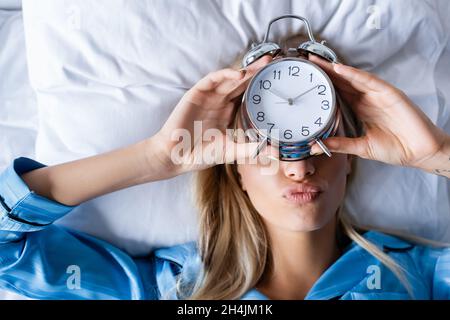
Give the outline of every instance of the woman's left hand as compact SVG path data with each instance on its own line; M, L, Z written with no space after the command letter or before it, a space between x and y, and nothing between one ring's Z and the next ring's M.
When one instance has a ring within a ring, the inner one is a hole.
M253 76L263 67L273 59L266 55L244 70L239 71L231 69L225 69L210 73L193 86L181 99L160 131L152 139L153 143L151 150L152 156L155 143L159 146L162 162L171 165L169 170L174 175L201 170L220 164L238 161L243 161L254 154L258 146L256 142L235 142L234 137L228 134L227 130L233 122L236 114L236 101L244 92Z
M350 106L363 125L365 132L364 136L357 138L335 137L329 138L324 141L325 145L333 152L352 154L367 159L381 161L389 164L414 167L437 173L436 170L447 170L450 164L449 137L445 132L434 125L430 120L403 92L372 74L361 70L340 64L332 64L314 56L309 59L322 67L327 73L339 91L342 97ZM314 145L311 152L315 154L320 153L321 149L318 145ZM438 164L442 165L441 169L431 167Z

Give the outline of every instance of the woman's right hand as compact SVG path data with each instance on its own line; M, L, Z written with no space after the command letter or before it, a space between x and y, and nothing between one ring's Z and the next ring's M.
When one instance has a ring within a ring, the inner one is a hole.
M160 131L152 139L152 152L149 152L149 161L162 161L172 174L176 175L191 171L200 170L219 164L228 163L247 158L254 154L258 143L235 143L230 135L226 135L226 130L233 121L236 111L236 100L245 90L249 82L258 70L271 61L271 57L265 56L244 70L223 69L209 74L201 80L184 95ZM155 154L154 149L156 143L159 154Z
M366 159L380 161L388 164L406 166L422 169L427 171L449 177L450 173L450 136L433 124L429 118L402 92L398 89L374 75L362 70L339 64L333 65L313 55L310 59L323 68L328 74L344 99L350 106L364 126L365 132L364 136L356 138L338 137L333 137L324 141L331 152L352 154ZM313 145L312 153L322 152L318 145Z
M225 134L225 130L232 121L235 113L234 100L242 94L255 72L269 62L272 58L264 57L250 67L244 72L227 69L212 73L204 78L185 94L160 131L154 136L129 146L101 154L65 163L33 170L21 176L27 186L37 194L70 206L77 205L95 197L133 186L154 181L167 179L189 171L202 169L217 164L241 159L253 154L257 147L252 144L237 144ZM183 130L186 142L192 142L194 136L194 121L202 121L201 137L209 129L216 129L218 139L211 142L204 142L202 147L199 140L194 141L184 154L181 163L176 163L179 159L173 159L179 141L173 141L173 136ZM212 148L216 150L216 155L208 157Z

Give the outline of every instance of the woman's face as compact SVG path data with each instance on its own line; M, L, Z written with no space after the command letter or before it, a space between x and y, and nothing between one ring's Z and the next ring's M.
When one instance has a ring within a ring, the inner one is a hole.
M263 218L265 222L275 227L293 231L307 232L321 229L333 219L344 198L347 176L351 170L351 156L336 153L330 158L325 155L316 156L302 161L292 162L279 162L279 168L271 175L262 174L263 164L240 164L237 169L240 175L242 188L248 195L255 208ZM268 147L264 154L277 152L275 148ZM344 136L344 129L340 126L337 135Z

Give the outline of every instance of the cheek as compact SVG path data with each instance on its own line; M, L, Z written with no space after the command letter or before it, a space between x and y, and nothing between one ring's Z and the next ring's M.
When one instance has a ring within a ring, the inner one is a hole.
M275 202L272 195L276 195L278 186L277 184L279 172L273 175L265 175L261 174L261 166L257 165L239 165L238 170L241 177L241 183L243 190L247 192L249 198L256 210L261 213L274 210L273 206Z
M285 177L281 167L275 175L262 175L260 171L261 167L256 165L239 165L238 170L241 176L241 183L243 188L247 193L250 200L254 207L267 223L282 229L294 231L311 231L321 228L334 218L337 209L341 204L345 194L347 174L347 156L338 154L334 154L330 160L326 155L317 157L313 161L316 169L311 181L321 181L326 183L327 187L327 191L323 194L323 198L314 205L302 206L296 207L286 203L281 194L281 189L292 182Z
M347 169L348 167L347 156L342 154L334 154L331 159L325 156L320 156L316 163L316 167L317 173L320 177L328 182L328 189L326 193L326 198L325 205L332 207L331 209L337 208L340 204L345 194L347 175L348 174Z
M256 194L260 193L262 194L270 190L271 186L271 181L270 176L266 176L261 174L261 166L257 165L239 165L238 170L241 177L241 184L244 190L251 194Z
M268 146L261 151L259 156L255 159L251 159L250 164L241 164L236 166L241 178L241 184L244 190L252 194L263 193L271 190L275 187L278 176L280 173L280 162L269 158L272 157L278 159L279 156L278 149Z

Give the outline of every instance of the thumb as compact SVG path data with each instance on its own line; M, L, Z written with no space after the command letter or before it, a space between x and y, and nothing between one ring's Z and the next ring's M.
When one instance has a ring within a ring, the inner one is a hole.
M367 143L365 137L354 138L340 137L332 137L323 141L323 142L331 152L349 154L358 156L364 158L367 153ZM311 155L320 155L324 153L323 151L316 142L311 149Z

